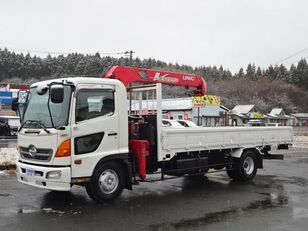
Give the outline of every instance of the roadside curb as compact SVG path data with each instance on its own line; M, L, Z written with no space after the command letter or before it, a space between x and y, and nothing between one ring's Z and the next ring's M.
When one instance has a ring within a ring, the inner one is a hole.
M16 165L14 164L10 164L6 165L0 165L0 171L3 170L9 170L16 169Z

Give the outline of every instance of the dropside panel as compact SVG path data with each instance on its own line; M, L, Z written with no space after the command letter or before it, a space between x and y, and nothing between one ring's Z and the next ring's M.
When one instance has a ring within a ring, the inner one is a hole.
M262 147L268 145L291 144L293 140L293 129L290 127L228 127L206 128L199 127L201 128L191 128L177 129L163 128L162 135L162 152L159 156L159 161L172 158L176 153L193 151L212 150L247 148Z

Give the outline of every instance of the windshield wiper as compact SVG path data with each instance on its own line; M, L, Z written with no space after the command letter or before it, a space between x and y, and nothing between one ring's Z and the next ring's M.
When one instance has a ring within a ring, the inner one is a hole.
M40 126L45 132L49 134L50 132L40 120L26 120L20 127L18 131L18 132L23 128L25 124L29 123L32 124L36 124Z

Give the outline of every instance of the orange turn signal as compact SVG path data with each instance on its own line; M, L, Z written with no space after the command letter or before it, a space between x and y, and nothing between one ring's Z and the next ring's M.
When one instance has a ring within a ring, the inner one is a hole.
M57 151L55 157L67 157L71 155L71 140L69 139L62 142Z

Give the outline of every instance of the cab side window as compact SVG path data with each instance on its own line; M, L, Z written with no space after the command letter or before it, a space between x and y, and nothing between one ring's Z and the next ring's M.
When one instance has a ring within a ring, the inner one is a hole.
M113 115L115 108L114 95L114 91L111 89L82 89L77 92L76 105L75 117L75 121L78 122L91 119L102 116L107 117Z

